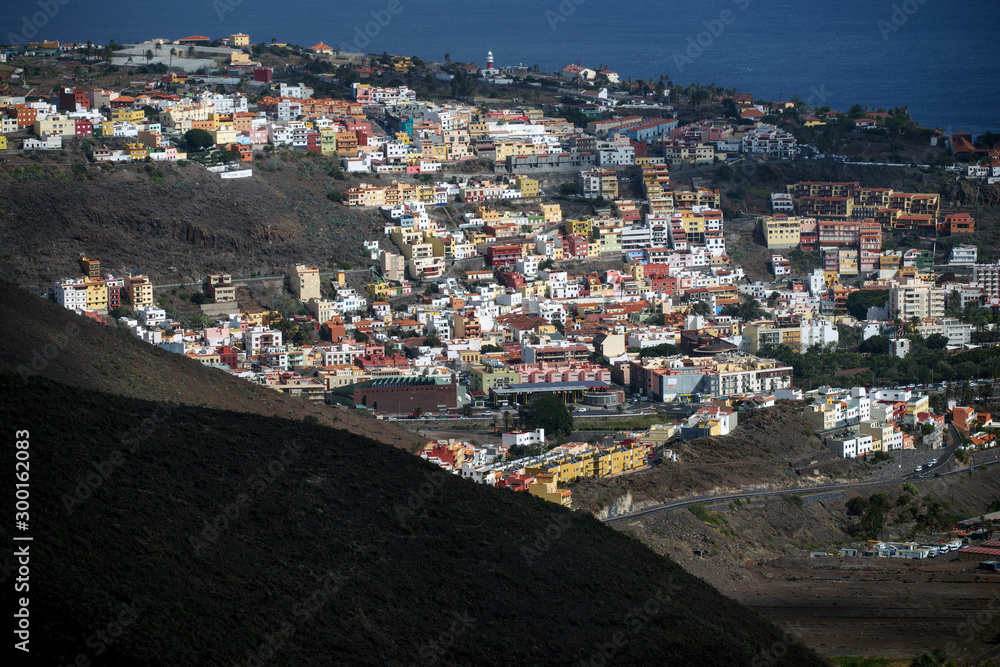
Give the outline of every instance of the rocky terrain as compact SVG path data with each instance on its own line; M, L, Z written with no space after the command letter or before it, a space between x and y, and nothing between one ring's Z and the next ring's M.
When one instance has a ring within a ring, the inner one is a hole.
M128 271L148 273L156 284L203 279L207 272L226 272L238 277L283 273L290 263L310 263L334 269L340 262L366 266L362 241L382 237L380 213L348 209L326 198L329 191L346 189L358 182L330 177L331 159L282 152L253 163L253 178L224 180L195 163L108 166L88 165L75 150L65 157L54 155L33 159L11 158L0 167L0 226L6 234L0 257L9 279L22 286L49 286L52 281L79 273L75 263L80 253L101 259L103 269L120 275Z
M770 409L740 413L738 430L727 436L697 439L674 445L674 452L681 461L677 464L667 463L647 472L608 479L586 479L573 486L574 502L578 507L597 512L628 493L636 508L682 497L750 488L766 489L823 483L864 474L866 470L863 464L838 458L811 432L813 427L790 403L782 403Z

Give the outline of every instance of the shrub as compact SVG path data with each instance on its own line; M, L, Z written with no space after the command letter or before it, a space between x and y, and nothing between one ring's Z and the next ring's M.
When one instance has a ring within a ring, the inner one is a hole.
M789 503L794 505L801 509L804 508L804 500L801 495L797 494L792 494L784 496L784 500Z
M721 525L722 521L721 517L707 510L703 504L695 504L688 507L689 511L697 518L703 522L710 525Z

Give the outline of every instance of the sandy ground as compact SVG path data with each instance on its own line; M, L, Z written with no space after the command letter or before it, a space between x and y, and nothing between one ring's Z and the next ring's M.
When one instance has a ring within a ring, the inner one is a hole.
M1000 651L1000 574L972 573L975 563L937 558L919 562L890 559L783 557L764 564L744 563L749 579L722 587L723 591L802 639L808 645L826 656L859 656L910 657L936 647L944 648L951 656L961 660L995 657Z

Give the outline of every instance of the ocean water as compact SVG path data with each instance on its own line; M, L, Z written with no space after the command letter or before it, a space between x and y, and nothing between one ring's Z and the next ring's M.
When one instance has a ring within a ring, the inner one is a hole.
M1000 62L995 39L1000 32L1000 4L995 0L845 0L834 2L775 0L637 0L630 2L598 2L594 0L513 0L494 2L447 0L299 0L292 3L257 0L8 0L0 26L0 42L43 38L98 43L201 34L216 38L237 32L248 33L253 42L277 40L307 46L320 42L350 50L412 54L427 60L453 59L483 64L490 49L498 65L522 63L550 72L577 61L592 68L601 64L627 78L656 79L663 74L682 86L694 82L739 89L765 99L788 99L796 93L804 100L845 110L857 102L873 108L907 106L919 123L949 132L964 130L975 135L990 129L1000 132Z

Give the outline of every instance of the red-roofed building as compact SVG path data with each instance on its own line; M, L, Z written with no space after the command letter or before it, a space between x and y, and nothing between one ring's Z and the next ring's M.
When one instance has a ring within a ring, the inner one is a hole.
M238 362L237 351L228 345L217 348L216 352L219 356L220 364L229 366L232 370L236 370L238 367Z
M201 45L205 46L209 45L211 41L209 37L198 35L193 35L177 40L176 44L187 45Z
M313 52L328 55L333 55L334 49L328 45L322 42L320 42L308 48Z
M86 119L76 119L75 124L75 136L81 136L88 137L93 135L93 125L91 121Z
M951 419L955 427L961 433L967 435L977 426L976 419L976 412L974 408L968 407L957 406L952 409Z
M514 472L497 483L498 487L508 488L514 491L520 491L527 492L530 484L536 480L534 476Z
M855 129L866 130L873 129L877 129L877 121L872 118L859 118L854 121Z
M956 234L970 234L975 232L975 220L967 213L955 213L946 215L941 226L941 231L945 234L949 235Z
M744 119L755 120L760 120L764 118L765 114L761 111L755 108L750 107L741 112L740 117Z
M512 244L510 245L493 245L488 247L487 252L487 265L494 267L506 267L513 266L516 262L522 258L522 246Z

